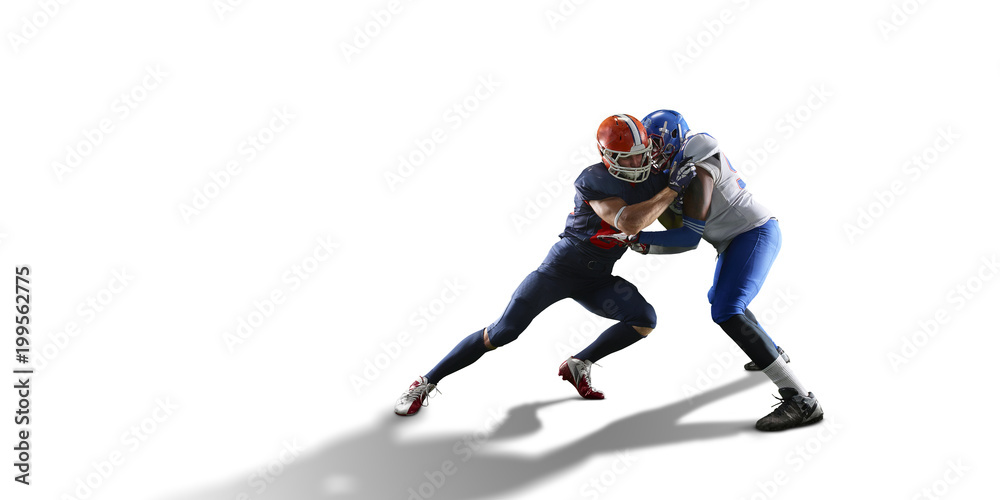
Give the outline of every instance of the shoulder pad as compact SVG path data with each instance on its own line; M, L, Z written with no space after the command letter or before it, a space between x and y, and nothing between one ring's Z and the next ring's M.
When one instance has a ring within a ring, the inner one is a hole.
M683 162L700 162L710 157L719 152L719 148L717 140L707 133L698 133L689 137L685 142L680 155L683 159Z

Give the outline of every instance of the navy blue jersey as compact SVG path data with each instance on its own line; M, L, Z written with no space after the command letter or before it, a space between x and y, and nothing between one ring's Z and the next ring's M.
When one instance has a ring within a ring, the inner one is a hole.
M590 200L600 200L615 197L623 199L629 206L648 200L667 186L668 176L654 172L642 183L632 183L613 177L602 162L588 167L579 175L574 184L575 190L574 209L567 218L565 231L559 235L561 239L550 251L545 260L546 264L558 264L562 261L578 260L582 257L586 260L598 262L610 270L613 264L623 255L627 248L599 240L596 236L621 232L603 220L597 215L589 204Z

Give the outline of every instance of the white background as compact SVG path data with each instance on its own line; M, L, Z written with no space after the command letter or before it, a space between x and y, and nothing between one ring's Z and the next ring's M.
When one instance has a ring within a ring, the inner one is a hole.
M31 487L14 483L15 408L13 286L3 340L3 497L21 499L411 498L409 488L440 498L914 498L926 491L944 498L983 498L997 469L994 386L998 329L994 309L1000 289L987 262L1000 252L994 221L997 162L985 147L996 141L1000 66L995 5L987 2L677 2L233 2L90 2L4 1L0 89L0 256L7 281L19 265L32 266ZM593 135L603 117L622 112L641 117L659 107L680 110L694 130L713 133L756 197L780 217L785 246L752 309L793 359L791 366L826 408L827 424L775 434L757 433L752 423L769 411L775 389L760 373L747 378L727 336L711 322L706 295L715 261L709 244L681 256L645 257L629 252L617 266L658 310L659 327L647 340L603 360L593 376L606 401L583 401L555 374L558 364L608 326L569 300L546 310L517 341L444 381L429 407L410 420L391 415L394 399L463 337L497 318L518 282L540 263L572 207L572 178L596 158ZM241 321L257 327L234 338ZM251 158L248 136L262 138ZM82 158L63 170L69 151ZM468 434L479 449L465 455ZM332 257L317 241L334 241ZM276 290L282 303L265 304Z

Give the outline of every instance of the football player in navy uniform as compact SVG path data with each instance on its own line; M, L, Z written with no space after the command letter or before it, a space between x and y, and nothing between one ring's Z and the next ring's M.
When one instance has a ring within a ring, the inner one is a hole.
M654 171L688 164L697 167L698 175L690 185L659 219L668 230L633 234L628 231L600 238L624 244L643 254L679 253L696 248L702 238L713 245L718 253L712 286L708 292L712 319L752 360L744 367L748 370L761 370L778 386L780 405L756 423L756 428L763 431L776 431L815 423L823 419L823 410L812 392L808 392L788 366L789 358L771 339L747 307L760 290L781 246L782 238L778 223L772 212L755 200L712 136L704 133L691 134L685 119L676 111L660 110L647 115L642 121L653 142L652 162Z
M597 144L603 162L587 167L575 181L575 209L567 218L565 230L536 271L529 274L517 288L502 315L486 328L478 329L461 341L430 371L416 379L397 401L394 413L403 416L415 415L426 403L429 394L443 378L474 363L485 353L516 340L535 317L552 304L566 298L572 298L589 311L618 322L599 335L593 343L559 365L558 375L571 383L584 399L604 399L603 393L593 388L589 371L593 363L644 338L656 327L655 311L632 283L612 274L613 265L627 251L624 247L599 238L624 231L633 235L651 224L692 180L695 174L694 166L651 175L651 143L641 122L632 116L621 114L609 117L600 124L597 134Z

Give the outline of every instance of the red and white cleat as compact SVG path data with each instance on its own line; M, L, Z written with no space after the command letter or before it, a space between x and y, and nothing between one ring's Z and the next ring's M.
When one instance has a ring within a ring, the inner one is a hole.
M574 385L580 396L586 399L604 399L604 394L593 388L590 376L592 361L585 361L570 357L560 365L558 373L563 379L568 381Z
M427 405L429 397L429 393L437 388L435 384L430 384L424 376L420 376L417 380L412 383L407 391L400 396L395 405L395 414L402 416L411 416L416 414L422 407Z

